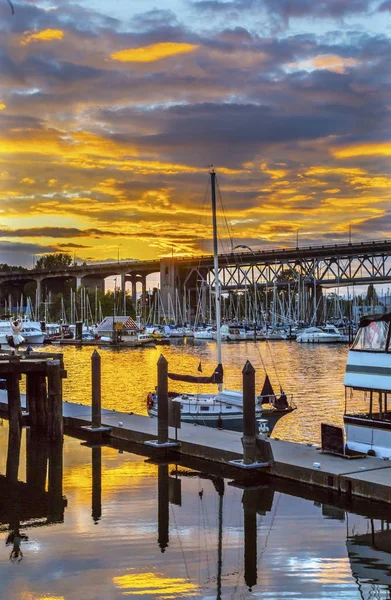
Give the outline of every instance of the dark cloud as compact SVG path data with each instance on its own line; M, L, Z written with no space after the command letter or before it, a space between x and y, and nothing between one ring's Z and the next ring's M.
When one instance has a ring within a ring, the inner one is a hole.
M387 0L381 4L378 9L381 12L391 12L391 0Z
M90 245L86 245L71 243L62 243L57 245L59 248L70 249L76 249L87 248L91 248L91 246Z
M179 25L176 15L171 10L159 9L155 8L155 9L135 15L131 21L131 26L137 31L155 31L156 29L160 29L164 27L175 27Z
M194 7L200 11L209 11L219 13L223 13L240 14L244 11L259 11L264 10L271 15L287 21L292 18L308 17L335 18L341 18L351 14L358 14L368 12L373 2L372 0L319 0L315 1L311 0L234 0L230 1L214 0L201 0L192 2Z
M41 227L39 228L31 228L11 230L12 229L0 229L0 237L39 237L62 238L87 237L98 237L125 235L114 231L106 231L94 228L83 230L77 228L55 227Z

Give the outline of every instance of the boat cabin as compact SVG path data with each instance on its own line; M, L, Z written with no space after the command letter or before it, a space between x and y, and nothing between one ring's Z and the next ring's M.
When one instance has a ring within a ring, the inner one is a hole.
M347 447L353 450L387 458L391 457L391 360L390 331L391 313L382 315L366 316L361 319L359 328L348 355L344 380L345 390L345 413L344 418Z

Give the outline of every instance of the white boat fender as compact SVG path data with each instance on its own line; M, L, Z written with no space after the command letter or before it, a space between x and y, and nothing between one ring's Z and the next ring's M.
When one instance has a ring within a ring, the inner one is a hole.
M313 467L316 469L320 469L321 467L321 463L317 462L313 462Z
M118 424L119 427L122 427L123 426L123 422L121 421L119 421Z

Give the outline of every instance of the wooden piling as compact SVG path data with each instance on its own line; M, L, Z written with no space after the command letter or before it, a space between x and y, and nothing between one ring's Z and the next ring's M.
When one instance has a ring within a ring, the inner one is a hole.
M157 362L158 392L158 444L164 444L168 442L168 362L162 354Z
M242 439L243 447L243 460L244 464L252 464L255 460L256 438L255 402L255 371L251 363L247 361L242 371L243 379L243 435Z
M48 403L50 410L49 414L50 416L48 423L48 438L50 441L63 440L63 426L62 403L62 389L61 366L61 362L58 360L54 360L47 363L48 391Z
M27 406L29 414L29 420L30 428L35 431L37 430L38 416L38 406L39 400L40 386L38 377L36 373L28 373L26 376L26 398Z
M91 357L91 373L92 395L92 427L101 427L101 358L97 350L94 350Z
M37 399L36 403L37 419L37 433L43 437L47 437L48 423L48 411L47 390L46 379L45 375L41 373L36 373L38 374L34 374L36 378L36 384Z

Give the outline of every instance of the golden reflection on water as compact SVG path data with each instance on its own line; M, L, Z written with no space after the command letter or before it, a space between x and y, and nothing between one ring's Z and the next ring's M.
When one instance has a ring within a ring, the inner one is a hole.
M187 596L194 596L197 586L184 579L178 578L168 578L161 574L154 572L149 572L139 573L134 571L121 576L113 577L113 583L122 590L124 595L143 596L147 594L163 600Z
M293 342L251 342L227 343L223 347L224 379L225 387L241 390L242 372L246 360L250 360L256 370L257 391L261 390L266 370L277 393L281 386L287 394L293 394L297 410L282 419L275 428L273 437L295 441L318 443L320 439L320 423L325 422L341 426L345 403L343 381L348 347L344 345L304 345ZM168 360L169 370L196 375L200 360L204 374L210 374L216 366L217 351L215 342L192 342L177 342L153 348L114 350L107 348L99 348L102 370L102 404L104 408L146 415L146 397L149 391L153 390L157 382L157 362L161 353ZM68 378L64 382L64 399L89 405L91 396L91 362L92 348L60 347L50 346L46 350L63 352ZM212 387L176 382L169 385L176 391L204 391Z

